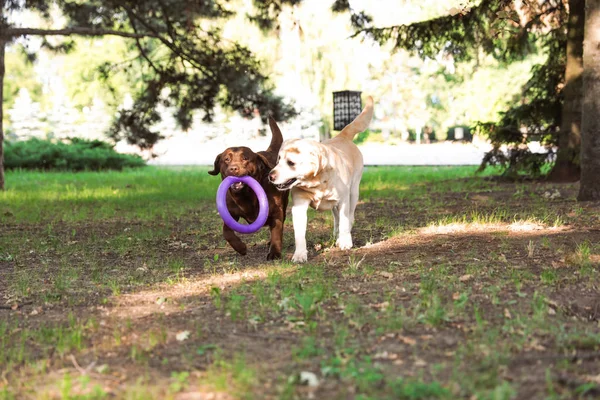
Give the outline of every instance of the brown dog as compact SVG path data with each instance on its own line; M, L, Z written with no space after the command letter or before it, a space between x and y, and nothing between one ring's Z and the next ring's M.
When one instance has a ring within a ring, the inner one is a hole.
M269 204L269 212L267 220L264 226L268 226L270 230L270 249L266 260L271 260L281 258L283 235L283 228L289 196L289 191L279 191L268 179L269 172L275 165L277 161L277 155L283 141L281 132L274 119L269 117L269 125L273 134L268 150L255 153L248 147L230 147L216 157L214 164L214 170L207 172L212 175L221 174L222 179L228 176L251 176L259 182L265 191ZM241 182L233 185L228 190L226 199L228 210L237 222L241 217L250 223L255 221L258 215L259 209L257 197L252 190ZM247 247L230 227L223 223L223 235L226 241L239 253L243 255L247 254Z

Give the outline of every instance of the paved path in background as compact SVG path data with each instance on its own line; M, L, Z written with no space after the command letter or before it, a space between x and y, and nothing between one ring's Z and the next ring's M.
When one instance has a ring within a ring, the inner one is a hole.
M387 146L383 144L367 144L360 147L366 165L479 165L484 155L491 147L490 145L479 145L445 142L440 143L415 145L417 144L405 144L394 146Z
M479 165L485 152L491 148L489 144L469 144L446 142L430 144L411 144L389 145L381 143L368 143L360 146L366 165ZM240 139L226 143L221 140L216 140L204 142L196 136L189 135L165 139L157 144L155 151L159 156L151 161L150 164L157 165L212 165L216 156L232 143L241 146L247 146L255 151L267 149L269 142L269 138L250 140ZM120 145L117 150L129 152L135 149L126 146Z

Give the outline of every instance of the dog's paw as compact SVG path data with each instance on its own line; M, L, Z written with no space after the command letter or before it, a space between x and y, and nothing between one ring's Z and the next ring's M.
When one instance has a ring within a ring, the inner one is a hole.
M307 261L307 251L305 250L301 251L296 251L293 256L292 258L292 262L299 263L303 263Z
M241 255L246 255L247 253L247 246L243 243L239 243L241 244L232 245L233 248Z
M348 236L341 236L341 237L337 239L336 244L341 250L347 250L352 248L353 246L352 239L350 235L346 235Z
M268 261L279 259L283 258L282 257L281 253L273 250L272 250L268 253L267 258Z

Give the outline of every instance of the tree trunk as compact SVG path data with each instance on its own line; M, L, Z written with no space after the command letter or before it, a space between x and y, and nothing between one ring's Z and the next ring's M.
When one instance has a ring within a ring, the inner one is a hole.
M0 191L4 189L5 184L4 169L4 137L3 114L3 87L5 71L5 52L6 42L0 38ZM0 3L4 3L1 0ZM2 11L0 9L0 14Z
M584 50L584 67L583 78L585 91L583 100L582 117L581 180L578 201L600 200L600 121L598 117L600 113L600 0L586 0L586 16Z
M569 0L569 15L567 23L567 36L565 82L565 86L563 90L564 97L559 138L557 158L555 165L549 176L549 180L556 182L573 182L580 179L580 171L579 158L581 143L581 114L583 90L583 80L582 76L583 70L583 47L585 20L585 0Z
M3 101L5 68L5 55L6 39L0 34L0 191L4 190L5 185L4 166L4 140L3 111ZM6 26L5 14L4 13L5 0L0 0L0 33L3 33Z

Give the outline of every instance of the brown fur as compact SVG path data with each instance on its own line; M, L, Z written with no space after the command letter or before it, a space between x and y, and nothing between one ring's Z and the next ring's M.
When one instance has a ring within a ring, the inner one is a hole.
M254 152L249 147L230 147L216 157L213 170L208 173L214 175L221 174L222 179L228 176L251 176L259 182L265 191L269 204L269 213L265 226L269 226L271 239L269 252L266 260L271 260L281 258L283 239L283 228L289 196L289 191L279 191L269 182L268 177L269 172L276 163L279 150L283 141L282 135L275 121L271 117L269 123L272 134L272 139L269 147L266 151ZM233 218L237 221L242 218L249 223L255 222L259 212L258 201L255 194L248 186L244 186L241 190L237 191L231 188L227 192L227 207ZM243 255L247 254L247 247L231 228L223 223L223 237L237 252Z

